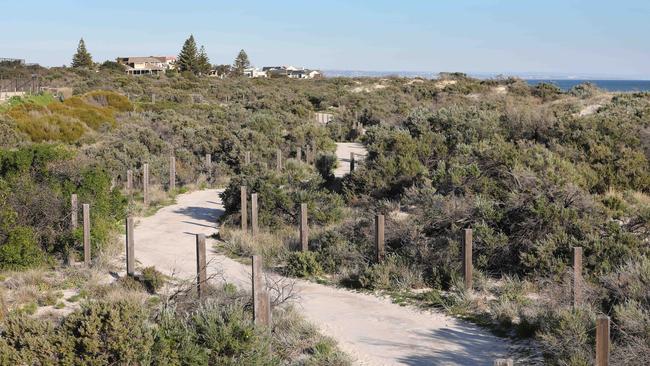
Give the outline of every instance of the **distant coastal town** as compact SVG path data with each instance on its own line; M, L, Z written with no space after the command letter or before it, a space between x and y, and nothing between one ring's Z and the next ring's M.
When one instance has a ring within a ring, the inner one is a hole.
M278 78L301 79L311 79L323 77L322 71L318 70L288 65L282 65L266 66L259 68L252 65L246 53L243 49L239 52L232 65L228 64L211 64L203 45L198 48L192 34L185 42L178 56L122 56L116 57L115 61L108 60L100 64L94 62L83 38L79 41L77 50L72 59L71 67L91 69L95 67L100 67L120 69L127 75L158 75L163 73L188 72L200 76L224 78L230 76L243 76L251 78ZM6 64L14 64L24 66L38 66L38 64L26 63L25 59L15 58L0 58L0 62Z

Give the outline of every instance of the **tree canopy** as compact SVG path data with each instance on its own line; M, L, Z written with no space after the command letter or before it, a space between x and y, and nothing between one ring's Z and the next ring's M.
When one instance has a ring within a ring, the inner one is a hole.
M178 70L181 72L190 72L196 75L204 75L208 74L212 67L211 65L204 46L201 46L199 50L192 34L185 42L178 57Z
M235 60L233 65L236 72L236 73L241 74L244 70L245 69L250 67L250 61L246 52L242 49L238 54Z
M193 72L196 67L198 59L196 42L192 34L185 42L178 57L178 70L181 72L188 71Z
M77 68L89 68L93 66L93 62L91 54L87 50L83 38L81 38L78 45L77 50L73 57L72 63L72 67Z
M201 46L197 58L196 72L201 75L205 75L209 73L211 68L211 65L204 46Z

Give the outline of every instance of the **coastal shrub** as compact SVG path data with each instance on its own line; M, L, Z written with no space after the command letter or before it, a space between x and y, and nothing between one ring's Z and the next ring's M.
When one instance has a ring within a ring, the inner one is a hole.
M44 262L44 257L43 253L35 239L36 237L30 227L15 227L4 233L5 239L0 244L0 269L5 270L19 270L39 266Z
M73 344L74 353L72 353L74 362L92 365L115 364L139 364L148 363L151 357L151 351L153 344L153 330L148 321L148 313L141 305L127 301L120 301L116 303L96 302L92 301L82 306L81 310L73 313L64 320L58 331Z
M86 162L80 162L69 148L58 145L32 145L13 150L0 150L0 195L3 199L0 203L0 267L17 269L36 266L43 263L51 256L63 258L71 251L80 251L81 228L74 232L70 231L69 215L71 193L78 193L80 203L89 203L91 207L91 219L93 224L92 237L93 249L99 249L106 245L124 214L126 199L116 190L111 190L111 182L107 173L101 169L88 166Z
M166 280L164 275L154 267L150 266L151 267L145 267L142 271L142 276L141 280L146 289L151 293L154 293L159 290L164 286Z
M540 323L541 327L539 337L541 347L544 353L549 360L554 363L560 362L570 365L591 365L594 358L595 333L593 330L595 326L595 314L587 309L565 309L555 313L551 313ZM570 338L571 342L567 342Z
M103 91L94 91L87 94L70 98L62 102L56 101L52 98L46 99L28 99L19 103L15 103L4 113L16 123L17 128L35 142L50 141L62 141L68 143L75 143L90 130L110 129L116 126L116 113L132 110L132 106L127 98L113 92Z
M287 276L298 277L309 277L316 276L322 273L322 269L318 261L315 253L311 252L290 252L287 256L284 271Z
M342 217L343 202L339 195L322 189L323 179L310 167L294 160L288 160L282 173L269 170L257 170L253 167L247 169L244 174L233 178L221 196L227 213L220 219L224 221L229 220L236 223L239 221L240 203L240 186L246 185L249 193L258 193L259 221L261 225L277 229L283 225L295 225L299 222L300 205L305 202L308 207L310 224L325 225L339 221Z

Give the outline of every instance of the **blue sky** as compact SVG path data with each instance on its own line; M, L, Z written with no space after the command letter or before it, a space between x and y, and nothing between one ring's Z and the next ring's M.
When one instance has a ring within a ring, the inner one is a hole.
M650 0L602 0L413 0L245 1L140 1L136 0L80 1L62 0L52 1L0 0L0 57L16 57L50 66L68 64L80 37L84 38L95 60L100 61L120 56L177 54L184 40L192 32L200 45L204 44L212 63L231 63L239 49L244 48L255 65L290 64L323 69L490 72L518 73L533 72L591 74L650 78Z

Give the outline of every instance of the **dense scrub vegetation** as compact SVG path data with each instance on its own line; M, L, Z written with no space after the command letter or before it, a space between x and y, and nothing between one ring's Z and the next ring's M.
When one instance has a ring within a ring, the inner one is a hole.
M31 364L38 365L105 365L109 364L162 365L278 365L346 365L350 362L338 351L333 340L321 336L291 308L276 308L273 313L274 323L270 330L254 326L250 309L250 294L236 291L232 285L219 288L211 288L209 299L199 303L195 300L196 295L178 297L171 302L169 297L143 295L142 288L134 287L127 276L123 281L97 286L84 295L87 299L80 308L57 322L32 317L23 309L12 313L0 323L0 364L7 365Z
M346 286L403 294L414 288L427 288L426 293L403 295L421 304L444 309L515 336L535 336L550 363L582 365L593 359L593 322L598 312L612 315L615 362L635 365L642 359L631 349L650 350L650 304L648 300L650 209L650 94L609 94L584 84L565 93L549 83L531 87L517 79L479 81L451 73L438 80L402 79L331 79L306 81L231 79L219 80L174 76L131 78L108 68L98 71L51 69L43 77L53 87L74 87L75 97L62 101L15 102L0 115L0 142L4 148L0 191L3 195L0 266L18 269L62 258L71 242L65 224L65 208L71 192L89 192L85 200L96 199L108 232L126 209L120 193L109 185L113 177L120 187L127 169L135 169L137 182L143 162L150 162L154 183L166 186L168 154L175 153L180 184L223 182L228 184L222 196L226 208L221 233L224 248L237 255L263 254L267 264L291 276L319 276ZM369 155L354 173L341 179L332 176L334 141L362 141ZM231 228L239 223L239 188L242 184L259 194L261 237L255 240ZM582 309L572 310L568 280L572 248L584 247L587 299ZM471 294L459 283L461 231L473 227L477 289ZM307 202L311 221L310 254L294 254L299 205ZM372 237L372 217L379 212L386 214L387 260L375 264ZM316 152L313 166L295 159L297 147ZM334 114L334 119L326 127L312 122L315 110ZM44 192L51 206L30 206L28 200ZM45 208L52 209L52 226L35 219ZM275 171L275 150L281 149L285 166L282 172ZM44 159L34 150L71 154ZM244 151L251 151L251 165L243 164ZM21 201L16 194L23 185L28 193ZM212 154L212 167L204 165L205 154Z

